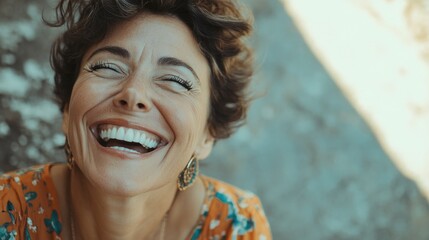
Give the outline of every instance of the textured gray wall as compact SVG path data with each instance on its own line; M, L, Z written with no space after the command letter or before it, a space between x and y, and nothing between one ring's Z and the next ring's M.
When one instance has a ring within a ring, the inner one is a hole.
M418 191L414 183L403 177L393 165L367 126L341 93L325 70L311 53L280 3L275 0L247 0L255 15L255 35L251 40L257 54L258 71L253 89L257 97L250 110L248 124L229 140L219 142L210 158L204 161L203 172L257 193L261 198L270 221L275 239L306 239L310 240L335 239L429 239L429 210L427 202ZM43 26L40 20L41 9L54 5L46 0L29 1L1 0L0 8L0 170L5 171L46 161L63 161L62 151L55 149L62 141L59 112L51 100L52 78L48 62L49 45L56 32Z

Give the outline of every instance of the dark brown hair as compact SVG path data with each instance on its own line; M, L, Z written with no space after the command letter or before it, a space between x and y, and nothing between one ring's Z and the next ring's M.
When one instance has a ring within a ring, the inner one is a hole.
M57 38L52 47L51 56L51 64L55 72L55 87L54 92L59 102L62 112L69 101L73 87L78 75L80 66L83 56L91 46L101 41L110 29L117 24L144 12L150 12L156 14L176 16L190 28L204 55L208 61L211 71L210 102L211 106L208 122L209 131L215 139L228 138L245 119L249 101L247 87L253 72L253 65L252 52L242 39L251 32L251 22L244 17L239 8L232 0L61 0L56 9L56 19L52 22L46 21L48 25L57 27L65 25L67 28L65 32Z

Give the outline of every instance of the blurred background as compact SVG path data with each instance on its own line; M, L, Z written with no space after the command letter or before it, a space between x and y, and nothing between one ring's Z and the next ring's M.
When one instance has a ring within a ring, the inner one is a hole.
M272 228L274 239L302 239L306 240L343 239L402 239L429 240L429 148L427 144L429 140L429 0L329 0L321 1L299 0L245 0L255 15L255 32L250 41L256 51L257 71L252 89L257 98L251 107L247 124L228 140L219 142L211 156L203 162L203 172L254 192L260 196ZM0 0L0 172L51 161L65 161L63 151L57 148L65 141L60 131L61 117L52 95L53 74L48 62L51 43L59 30L47 28L40 19L43 11L48 17L56 3L52 0Z

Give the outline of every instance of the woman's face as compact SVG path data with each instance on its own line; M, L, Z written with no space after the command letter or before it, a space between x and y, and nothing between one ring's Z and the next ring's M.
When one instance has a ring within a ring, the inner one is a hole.
M95 186L115 194L126 195L133 195L158 188L167 184L175 184L177 177L193 154L199 159L207 157L211 150L213 140L208 131L207 122L209 111L209 81L210 71L207 61L200 51L198 45L187 26L177 18L150 14L143 14L117 26L110 31L103 41L90 48L83 58L79 75L73 89L68 109L64 114L63 129L68 138L76 163L86 178Z

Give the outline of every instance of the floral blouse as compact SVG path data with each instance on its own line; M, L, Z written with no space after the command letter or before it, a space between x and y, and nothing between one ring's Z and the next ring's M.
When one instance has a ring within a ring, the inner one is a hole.
M50 169L53 163L5 174L0 176L0 240L29 240L33 239L50 240L61 240L62 222L57 194L50 173ZM201 176L206 188L206 195L198 223L188 236L187 240L218 239L233 240L238 239L267 240L272 238L268 222L264 214L260 201L254 194L243 191L225 183L205 176Z

